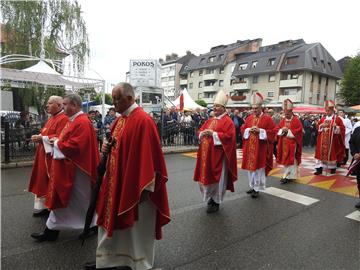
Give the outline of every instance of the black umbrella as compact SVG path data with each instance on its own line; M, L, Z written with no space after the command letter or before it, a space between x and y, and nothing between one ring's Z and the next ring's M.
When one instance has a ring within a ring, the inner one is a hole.
M91 236L96 232L97 227L94 227L90 228L90 226L92 222L96 207L96 205L100 189L102 183L103 177L106 171L106 167L108 155L108 153L103 153L103 155L100 163L97 169L98 175L97 174L97 179L94 187L92 191L90 202L86 215L86 217L83 232L79 235L79 239L82 240L82 246L84 243L85 239L86 239ZM115 138L110 137L108 142L111 144L111 147L115 145L116 141Z

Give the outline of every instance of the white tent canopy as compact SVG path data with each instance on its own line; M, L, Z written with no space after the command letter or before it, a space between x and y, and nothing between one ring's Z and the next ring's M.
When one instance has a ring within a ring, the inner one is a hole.
M204 107L203 107L198 104L192 99L187 90L188 89L183 89L181 93L183 94L184 100L184 109L189 109L193 110L197 108L204 109L206 108ZM177 107L178 109L180 106L180 95L174 102L173 100L173 105Z
M36 64L23 70L19 70L7 68L0 68L1 76L1 80L2 86L9 81L11 85L14 82L18 84L21 83L34 83L43 85L56 86L63 86L70 87L74 90L82 88L99 87L104 87L104 81L96 79L75 77L63 75L59 73L53 69L47 64L42 59Z
M102 105L98 105L94 106L90 106L90 110L101 111L102 109ZM114 108L114 106L112 105L104 104L105 109L106 111L110 109L110 108Z

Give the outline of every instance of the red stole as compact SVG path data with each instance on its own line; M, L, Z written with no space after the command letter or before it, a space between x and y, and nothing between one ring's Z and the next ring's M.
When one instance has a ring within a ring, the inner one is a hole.
M271 170L273 166L273 143L275 136L275 124L272 118L267 114L263 113L260 117L256 117L253 114L247 117L244 124L241 128L241 132L243 137L246 128L250 128L254 126L266 130L267 136L266 140L259 140L259 134L250 132L250 135L248 139L243 139L243 152L242 169L253 171L265 167L265 174L267 175Z
M277 136L278 143L277 146L277 163L287 166L294 165L295 158L296 159L298 166L301 162L302 146L303 127L301 122L297 116L293 115L292 119L288 122L284 117L280 122L277 128L277 131L283 128L283 127L287 127L291 131L295 138L289 138L285 135L281 136Z
M45 205L50 209L67 208L75 178L76 167L81 170L91 178L92 184L96 181L97 171L97 167L99 163L99 153L96 135L92 125L86 114L83 113L77 116L74 120L67 123L67 124L61 133L57 144L61 152L65 155L66 159L57 160L53 159L47 196Z
M157 129L154 122L150 117L143 109L138 107L132 111L128 117L121 117L117 118L112 127L112 136L116 141L115 145L111 150L107 164L107 168L100 191L97 208L98 219L96 223L107 231L107 235L111 237L115 229L123 229L132 227L138 219L138 204L140 203L141 193L151 184L155 184L154 192L150 192L149 198L153 205L157 209L156 224L156 239L162 239L162 232L161 228L170 221L170 212L169 208L166 188L167 176L167 172L164 158Z
M322 161L329 162L342 162L345 154L344 137L345 139L345 127L340 117L334 115L331 121L327 120L326 121L326 117L322 117L319 122L317 128L321 124L325 123L327 121L331 126L325 130L324 127L321 132L318 132L316 148L315 153L315 158ZM334 125L337 125L340 129L340 134L334 134Z
M28 190L33 193L37 195L38 197L42 197L46 195L47 191L51 165L52 161L52 157L50 153L46 155L43 143L42 142L37 144L33 167L30 179L29 186ZM55 115L50 117L45 125L41 130L40 134L43 136L47 136L50 138L54 137L58 137L68 121L68 117L62 112Z
M228 177L227 182L227 190L234 191L234 187L233 183L237 180L236 144L235 127L231 119L228 115L225 115L219 119L214 117L206 121L199 131L199 133L206 129L210 129L217 133L222 145L215 146L214 144L213 137L202 136L199 147L194 175L194 180L204 185L208 185L220 182L220 180L224 157L226 158L227 174Z

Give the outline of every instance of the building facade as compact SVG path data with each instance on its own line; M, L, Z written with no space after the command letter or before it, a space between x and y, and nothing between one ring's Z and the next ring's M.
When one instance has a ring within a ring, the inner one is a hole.
M307 44L301 39L280 42L277 44L261 47L257 53L239 59L232 74L236 78L232 86L230 95L241 96L245 98L240 102L233 102L236 104L244 104L250 102L250 97L253 93L257 92L261 93L266 100L269 106L279 106L283 100L289 98L295 103L302 104L318 105L323 106L325 100L330 99L335 100L338 87L338 81L342 78L342 73L338 64L334 59L320 43Z
M253 40L247 40L243 41L239 40L234 43L226 45L221 45L211 48L209 52L201 55L190 60L189 63L180 70L180 88L187 88L190 95L194 100L202 99L209 104L213 104L213 98L219 90L223 90L229 92L230 85L232 81L232 74L236 65L236 61L240 56L247 55L250 53L254 53L258 51L262 41L261 39L257 39Z

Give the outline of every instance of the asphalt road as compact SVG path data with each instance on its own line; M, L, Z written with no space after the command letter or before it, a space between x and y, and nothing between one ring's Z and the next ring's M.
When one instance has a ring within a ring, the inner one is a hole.
M319 201L308 206L272 195L262 193L258 199L253 199L244 193L248 189L247 178L244 171L239 170L239 179L236 183L234 194L228 192L219 212L210 215L205 212L205 205L201 200L199 188L192 180L196 159L177 154L165 156L169 175L168 191L172 217L171 223L165 227L163 240L156 242L155 267L163 269L195 270L200 269L351 269L360 269L360 222L344 217L354 211L355 198L306 185L292 183L284 186L279 184L279 179L269 178L267 186L281 189L308 196ZM31 168L23 168L2 170L1 209L1 259L2 269L82 269L85 262L95 260L96 237L89 239L82 248L77 237L78 231L61 232L58 241L49 243L37 243L30 237L30 233L44 230L45 218L32 218L33 196L26 191Z

